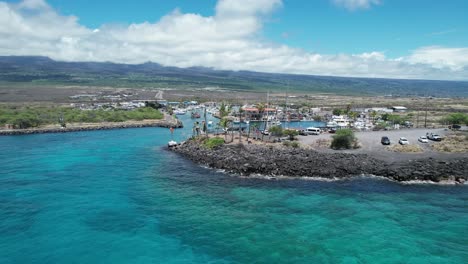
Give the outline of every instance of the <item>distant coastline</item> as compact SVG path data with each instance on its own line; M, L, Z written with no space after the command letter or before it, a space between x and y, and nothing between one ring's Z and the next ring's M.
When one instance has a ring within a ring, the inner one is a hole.
M50 133L61 133L82 131L103 130L115 129L132 128L152 127L177 128L182 128L183 126L181 121L170 116L166 116L166 118L161 120L146 120L136 121L114 122L86 123L72 123L63 128L58 125L52 125L35 128L23 129L6 129L0 130L0 136L17 135L37 134Z

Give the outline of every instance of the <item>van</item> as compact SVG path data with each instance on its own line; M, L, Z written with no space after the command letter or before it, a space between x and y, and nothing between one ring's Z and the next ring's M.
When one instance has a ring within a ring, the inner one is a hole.
M306 129L306 133L310 135L320 135L321 131L319 128L310 127Z

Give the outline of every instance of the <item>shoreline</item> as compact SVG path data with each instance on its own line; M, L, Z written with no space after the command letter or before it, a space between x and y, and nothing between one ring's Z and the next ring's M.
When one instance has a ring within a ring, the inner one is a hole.
M286 180L301 180L308 181L331 182L335 182L352 180L367 179L372 179L383 180L400 184L407 185L426 185L449 186L468 186L468 184L464 184L453 180L442 180L438 182L432 181L420 180L398 181L387 177L375 175L350 175L349 177L343 178L331 177L331 178L308 176L291 176L279 175L275 176L258 174L253 174L248 176L237 174L230 174L234 177L247 178L261 179L268 180L279 180L277 181ZM220 172L229 174L229 172L224 171L220 169ZM208 169L210 167L201 166Z
M333 153L326 153L308 149L267 146L253 144L245 145L241 144L231 145L224 145L209 149L195 140L189 140L171 150L200 165L215 169L223 170L228 173L233 173L243 177L280 178L321 178L325 180L337 180L348 179L365 175L385 178L392 181L408 184L417 183L434 183L444 185L466 184L468 180L468 158L462 157L450 160L441 160L431 157L422 159L393 162L382 161L367 154Z
M155 127L159 127L168 128L172 127L177 128L182 128L183 126L181 121L171 116L165 115L165 119L153 120L146 120L136 121L132 120L121 122L111 122L89 123L73 123L67 124L67 127L63 128L58 125L50 125L42 127L37 128L21 129L6 129L0 130L0 136L26 135L33 134L58 133L63 133L84 131L103 130L119 129L132 128Z

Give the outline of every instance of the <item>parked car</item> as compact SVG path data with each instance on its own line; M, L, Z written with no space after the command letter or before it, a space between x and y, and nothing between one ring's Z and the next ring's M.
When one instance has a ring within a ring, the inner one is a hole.
M381 139L382 146L383 145L390 145L391 143L390 139L386 136L383 136Z
M404 137L400 137L399 142L399 144L404 145L408 145L409 143L409 141Z
M426 133L427 138L430 140L437 141L441 141L442 139L442 137L437 134L431 133Z
M307 127L305 131L310 135L320 135L321 131L319 128L311 127Z
M424 143L428 143L428 138L425 136L420 136L418 139L419 142Z
M299 135L303 136L307 136L309 134L303 129L299 129L301 130L298 130Z

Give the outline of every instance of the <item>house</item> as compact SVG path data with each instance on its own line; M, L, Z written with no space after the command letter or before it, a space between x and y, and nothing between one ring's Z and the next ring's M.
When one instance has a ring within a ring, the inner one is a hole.
M265 115L269 116L273 116L276 115L277 111L277 109L273 108L265 108L263 112L264 113L260 113L257 107L245 107L243 108L242 108L245 114L245 118L248 120L263 120Z

